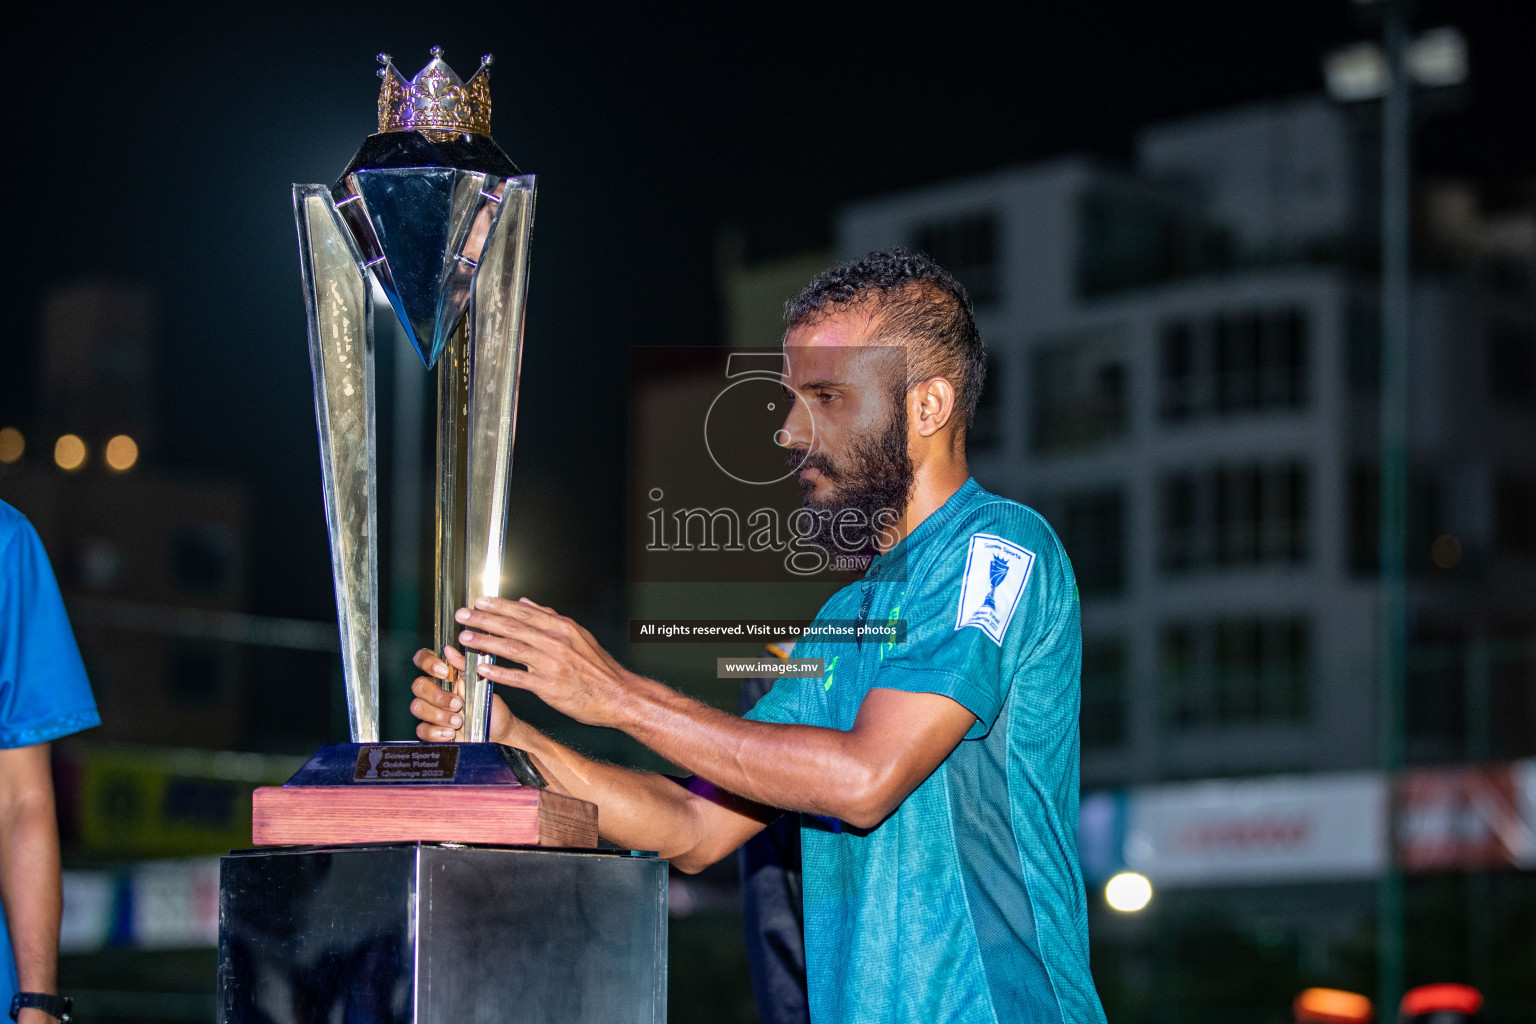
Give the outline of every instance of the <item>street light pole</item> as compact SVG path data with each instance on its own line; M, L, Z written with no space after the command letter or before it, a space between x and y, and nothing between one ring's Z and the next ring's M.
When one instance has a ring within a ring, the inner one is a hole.
M1412 87L1406 60L1408 27L1406 0L1384 0L1382 7L1387 80L1382 108L1380 442L1380 520L1379 539L1381 651L1379 689L1381 762L1390 787L1404 763L1406 646L1408 638L1407 553L1410 309L1410 104ZM1395 839L1378 887L1378 1005L1385 1015L1398 1005L1405 985L1405 925L1403 876L1395 858Z
M1410 43L1408 17L1412 0L1353 0L1357 6L1373 8L1383 24L1384 47L1362 42L1334 52L1323 63L1329 94L1341 103L1381 99L1380 380L1379 407L1380 463L1378 557L1379 561L1378 755L1389 786L1394 785L1405 760L1406 708L1406 656L1410 622L1407 584L1411 317L1410 243L1410 170L1411 100L1415 84L1430 90L1461 85L1467 78L1466 41L1457 28L1447 26L1426 32ZM1396 836L1391 836L1390 854L1378 886L1377 915L1379 989L1378 1004L1383 1014L1395 1011L1405 983L1404 885L1396 859Z

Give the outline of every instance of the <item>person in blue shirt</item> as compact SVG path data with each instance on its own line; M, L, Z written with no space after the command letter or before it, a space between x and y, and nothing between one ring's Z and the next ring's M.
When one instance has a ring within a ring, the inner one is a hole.
M849 551L869 542L877 553L863 578L834 595L816 617L827 628L796 642L794 658L824 658L821 678L783 679L742 719L624 669L581 626L530 600L480 599L458 614L463 645L504 659L485 676L524 689L582 723L618 728L707 783L678 788L667 779L589 760L514 719L498 700L493 707L492 738L529 751L555 787L599 805L601 834L622 847L658 850L684 871L697 871L731 852L785 809L801 812L807 986L813 1023L988 1024L1041 1021L1100 1024L1104 1016L1089 972L1085 893L1076 858L1081 643L1075 581L1058 539L1038 513L986 491L969 477L964 440L984 378L984 354L968 297L953 277L924 256L893 249L818 274L786 311L785 385L794 398L780 438L794 457L815 537ZM412 706L421 739L446 740L462 722L460 698L437 685L461 658L421 650ZM851 623L872 639L827 632Z
M12 507L0 501L0 899L5 914L0 933L0 1008L9 1011L18 990L26 1003L52 1005L48 997L56 997L56 966L61 910L59 843L50 770L49 742L100 724L95 704L49 561L31 524ZM45 1024L59 1015L31 1005L19 1009L19 1024Z

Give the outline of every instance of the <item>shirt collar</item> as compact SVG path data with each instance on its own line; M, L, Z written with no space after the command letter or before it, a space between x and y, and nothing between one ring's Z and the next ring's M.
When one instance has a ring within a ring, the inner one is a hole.
M942 527L961 513L982 490L973 477L969 477L945 502L910 531L891 549L873 559L867 572L867 578L879 576L883 567L898 558L910 557L911 552L939 531Z

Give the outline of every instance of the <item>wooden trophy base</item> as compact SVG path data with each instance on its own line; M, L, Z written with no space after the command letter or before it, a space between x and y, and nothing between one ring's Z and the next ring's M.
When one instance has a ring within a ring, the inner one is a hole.
M253 794L253 843L257 846L422 842L452 842L506 846L533 845L588 848L597 846L597 807L591 803L530 787L512 786L393 786L367 789L347 786L261 787Z
M257 788L253 795L253 844L259 847L429 842L445 842L501 846L593 847L597 846L597 805L548 791L522 752L494 744L449 744L383 743L331 745L321 749L285 786Z

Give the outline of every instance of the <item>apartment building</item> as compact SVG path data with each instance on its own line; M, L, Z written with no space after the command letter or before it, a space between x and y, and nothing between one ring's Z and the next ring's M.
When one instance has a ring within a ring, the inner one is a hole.
M844 256L901 243L930 253L967 283L990 354L990 377L972 437L973 472L987 487L1040 509L1060 533L1076 572L1084 611L1083 785L1369 766L1377 761L1377 302L1373 144L1351 116L1317 98L1234 110L1147 129L1132 169L1076 157L989 173L852 204L836 220L836 248ZM1536 261L1518 227L1497 258L1423 238L1413 296L1410 563L1416 656L1410 682L1410 755L1428 761L1466 756L1467 658L1493 651L1489 755L1520 756L1536 734L1530 634L1536 625L1536 307L1530 283ZM1476 210L1457 222L1475 236Z

